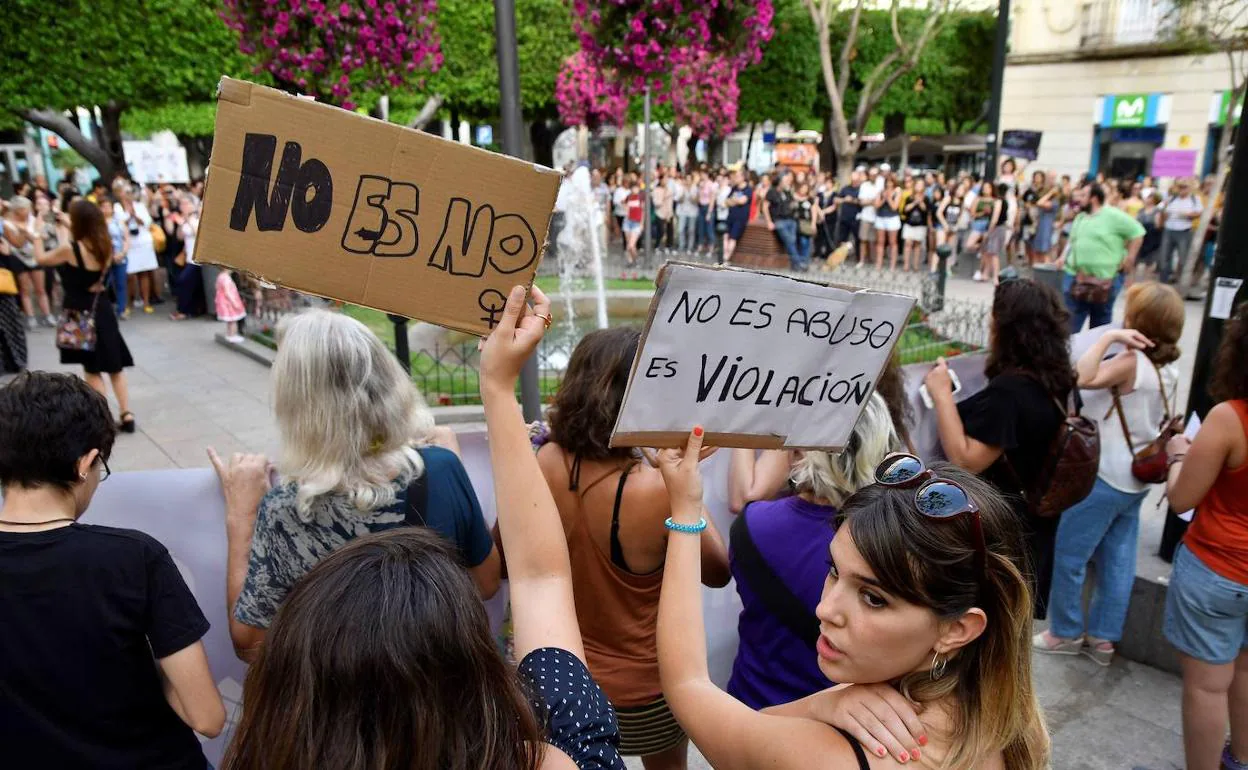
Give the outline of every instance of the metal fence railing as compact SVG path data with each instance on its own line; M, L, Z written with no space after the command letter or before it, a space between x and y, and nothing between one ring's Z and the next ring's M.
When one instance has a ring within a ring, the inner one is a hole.
M897 346L903 364L918 363L980 350L985 348L990 308L983 303L946 298L945 283L937 273L901 273L854 265L843 265L830 271L801 274L806 279L915 296L917 304ZM479 403L479 354L475 341L420 344L410 351L410 376L431 405L453 406ZM264 288L254 282L244 283L243 296L249 314L247 332L258 342L274 347L274 331L282 316L310 307L331 305L325 300L283 288ZM541 394L546 400L559 388L565 368L579 339L574 335L550 335L541 343L538 353ZM373 329L388 338L390 323L379 318Z

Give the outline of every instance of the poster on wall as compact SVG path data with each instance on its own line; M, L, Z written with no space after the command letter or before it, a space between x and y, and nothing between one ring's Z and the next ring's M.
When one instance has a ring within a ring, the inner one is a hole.
M190 181L186 150L176 140L172 142L154 141L123 141L126 163L132 179L139 184L158 184L163 183L184 184Z

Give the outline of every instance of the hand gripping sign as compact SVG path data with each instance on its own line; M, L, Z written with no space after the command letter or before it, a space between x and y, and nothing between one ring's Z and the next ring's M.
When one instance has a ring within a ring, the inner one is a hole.
M270 283L478 334L486 334L498 319L511 286L531 283L539 264L560 179L559 172L239 80L224 78L219 87L216 127L195 260L242 270Z

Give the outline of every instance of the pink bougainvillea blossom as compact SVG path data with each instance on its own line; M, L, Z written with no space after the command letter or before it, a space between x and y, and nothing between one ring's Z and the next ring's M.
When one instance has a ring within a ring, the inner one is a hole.
M686 4L679 0L572 0L573 25L582 49L601 70L616 72L626 90L635 93L645 88L653 77L666 77L679 67L688 66L708 55L721 59L735 71L760 61L763 45L772 37L773 0L701 0Z
M555 95L560 118L567 125L594 128L605 125L621 126L624 122L628 107L628 99L620 85L608 77L590 61L584 52L578 52L566 60L556 79Z
M395 88L413 80L417 72L435 72L442 64L442 54L434 20L438 0L351 0L334 5L323 0L223 0L222 18L240 37L240 51L259 58L258 70L269 72L281 83L353 110L359 93L378 88Z
M695 136L701 138L727 135L736 128L739 94L737 65L730 58L714 56L704 50L691 55L672 71L670 99L677 121L690 127Z

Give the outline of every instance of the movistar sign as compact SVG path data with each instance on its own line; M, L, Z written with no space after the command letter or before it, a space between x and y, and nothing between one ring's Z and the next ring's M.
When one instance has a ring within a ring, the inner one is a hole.
M1149 127L1157 125L1157 110L1158 94L1136 94L1106 95L1104 101L1101 125L1105 127Z

